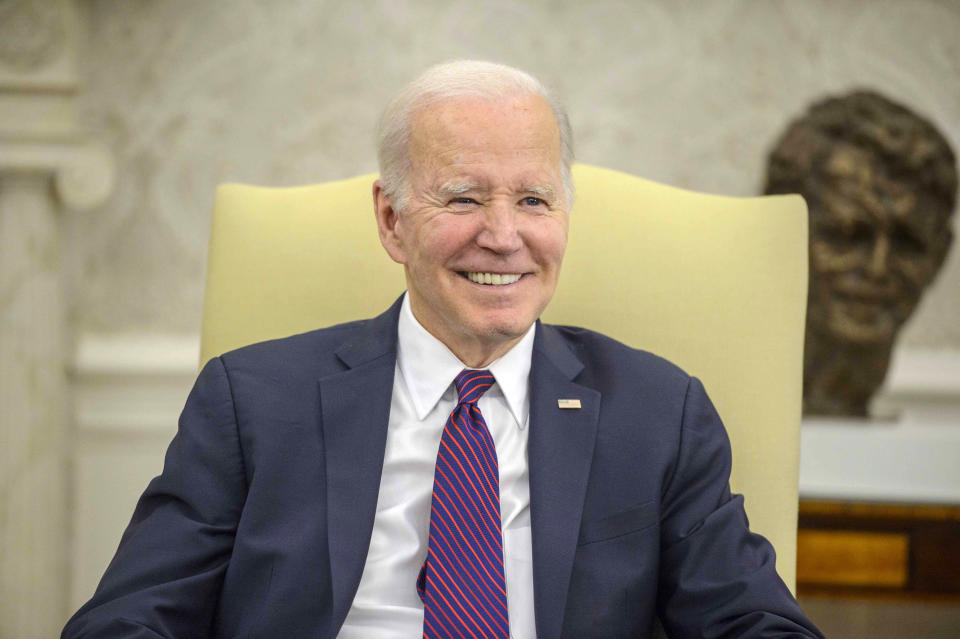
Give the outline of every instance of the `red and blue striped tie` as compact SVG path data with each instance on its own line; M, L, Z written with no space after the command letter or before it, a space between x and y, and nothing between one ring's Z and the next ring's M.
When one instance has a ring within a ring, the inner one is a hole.
M464 370L454 379L459 401L445 424L437 456L428 543L428 554L417 581L417 589L425 609L423 635L424 639L509 639L509 629L503 560L498 462L494 442L476 403L495 380L488 370Z

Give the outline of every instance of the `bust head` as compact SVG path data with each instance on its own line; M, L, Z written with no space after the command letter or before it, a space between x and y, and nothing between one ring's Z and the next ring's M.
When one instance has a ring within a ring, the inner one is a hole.
M862 91L816 103L787 129L770 155L765 193L801 193L810 210L810 278L807 323L807 350L804 399L807 412L865 414L867 399L882 382L894 338L941 267L953 238L950 223L956 200L957 174L955 157L944 137L926 120L878 94ZM816 353L851 353L850 348L856 349L858 362L848 362L844 375L836 375L836 360L827 365ZM823 374L832 379L816 379Z

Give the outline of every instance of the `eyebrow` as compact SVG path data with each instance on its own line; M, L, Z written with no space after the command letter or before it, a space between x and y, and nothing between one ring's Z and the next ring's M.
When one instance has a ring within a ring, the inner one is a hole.
M525 185L521 188L521 192L528 193L532 193L548 200L552 200L555 196L555 192L552 187L543 185Z
M450 182L440 186L438 190L439 194L446 197L461 195L468 192L478 190L485 190L480 184L469 182ZM522 185L518 191L520 193L528 193L536 195L548 200L553 200L555 197L555 191L550 185L541 185L534 184L530 185Z
M441 195L448 196L454 196L469 192L470 191L480 189L479 184L464 182L459 182L455 183L448 183L441 185L438 190Z

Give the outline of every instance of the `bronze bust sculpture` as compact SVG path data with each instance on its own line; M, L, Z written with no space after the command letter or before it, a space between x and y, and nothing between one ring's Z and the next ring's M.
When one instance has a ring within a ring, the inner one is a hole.
M769 156L765 193L802 193L810 212L810 275L804 363L803 407L805 414L867 416L869 399L884 380L895 336L942 265L952 240L950 220L956 203L957 179L956 159L947 141L930 122L874 92L861 91L816 103L786 130Z

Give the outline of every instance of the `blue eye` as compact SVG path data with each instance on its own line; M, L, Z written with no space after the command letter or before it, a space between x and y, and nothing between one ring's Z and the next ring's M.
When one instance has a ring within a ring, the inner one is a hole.
M522 203L527 206L534 207L538 206L546 203L541 199L537 197L530 196L523 198Z

